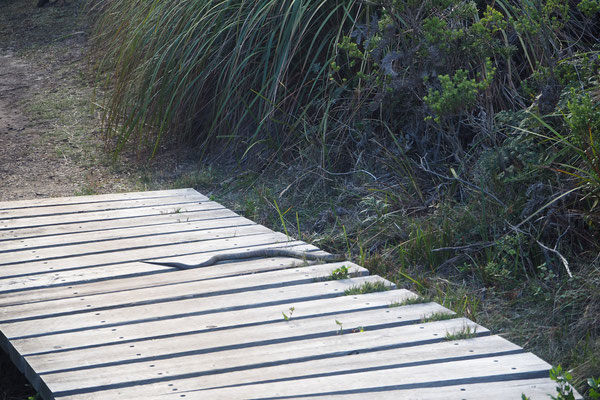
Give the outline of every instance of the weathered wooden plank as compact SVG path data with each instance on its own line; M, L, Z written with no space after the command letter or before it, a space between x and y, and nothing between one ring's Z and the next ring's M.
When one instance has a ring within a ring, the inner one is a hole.
M206 242L221 239L228 241L235 241L246 236L262 234L272 234L271 230L261 225L253 224L234 225L236 224L207 230L201 230L181 231L180 228L167 234L156 236L126 238L115 241L106 241L95 243L88 243L46 248L16 252L3 253L0 263L0 268L22 264L27 264L33 261L43 261L69 259L76 259L82 256L96 255L102 258L107 254L140 249L149 252L153 248L180 243L195 243L201 249Z
M0 307L5 307L53 300L64 299L76 296L86 296L113 293L123 291L131 291L143 288L150 288L188 282L221 278L231 276L254 274L296 267L306 266L306 262L300 259L279 257L279 258L240 260L237 262L223 262L200 269L180 270L170 269L163 274L109 280L91 283L83 283L76 285L39 288L14 292L0 292ZM350 262L330 263L327 272L343 265L349 267L349 276L369 275L367 270ZM297 251L317 249L312 245L300 245L292 248ZM0 289L4 282L0 279Z
M18 271L13 265L10 270L0 269L0 275L5 274L0 280L2 288L0 293L6 293L43 288L54 286L68 286L111 279L120 279L130 277L140 277L155 274L173 273L174 268L138 262L151 255L146 251L134 250L136 251L117 253L123 257L115 258L114 253L110 253L99 260L97 256L83 256L78 259L70 259L56 260L40 263L30 263L18 266ZM180 261L186 263L195 263L203 261L215 254L222 254L268 248L282 248L303 251L309 251L314 254L328 254L321 251L316 251L315 247L299 241L289 242L278 235L256 235L251 237L238 238L236 243L225 242L229 247L225 247L221 244L211 243L200 252L196 243L188 244L167 245L160 248L160 257L151 258L152 260L171 261ZM242 273L243 269L238 268L234 275ZM213 277L219 276L212 270ZM222 264L217 264L216 268L220 268ZM88 261L88 265L82 264Z
M222 351L238 350L238 357L223 358L222 368L234 368L255 361L245 356L247 350L270 345L288 345L288 350L274 354L263 352L262 363L283 357L285 361L280 367L284 370L295 367L306 368L301 361L292 362L295 346L306 340L339 336L339 327L335 321L341 320L353 327L363 326L366 332L380 330L384 327L391 328L399 323L397 317L401 316L408 321L418 322L421 317L410 307L392 310L378 309L348 312L341 311L337 314L285 321L281 317L274 323L245 327L234 326L224 330L210 330L205 328L203 332L171 338L171 346L167 346L168 338L134 342L136 347L130 348L131 343L121 344L108 344L99 349L98 355L91 359L79 359L82 353L77 350L47 354L26 356L27 362L36 369L47 383L56 382L53 391L70 388L100 386L118 382L124 371L128 371L127 381L137 384L156 377L156 373L166 371L173 377L182 376L198 368L202 371L214 370L216 360L207 365L201 360L206 356L208 360L215 360ZM391 347L399 347L444 341L442 331L438 326L436 336L427 337L424 329L412 329L413 333L421 330L420 339L413 335L417 342L404 342L402 332L397 330L396 344ZM460 329L466 324L474 325L465 320L449 320L444 323L444 330ZM210 373L203 377L202 387L208 388L217 384L219 377L211 382ZM240 376L249 373L262 374L255 368L240 368ZM342 336L362 335L348 330ZM433 303L420 308L437 308L441 307ZM154 365L159 369L152 369L147 366ZM337 357L330 363L335 366ZM312 360L320 365L322 361ZM277 367L263 367L270 370ZM320 351L327 351L321 346Z
M96 265L104 265L143 260L172 258L172 257L197 254L196 262L204 261L204 253L215 251L231 249L239 249L248 246L284 242L288 242L288 238L284 234L275 233L259 225L234 228L227 228L218 233L212 231L206 232L176 234L166 238L157 238L151 244L143 240L137 240L127 243L123 247L115 246L114 242L91 250L89 246L83 246L78 254L69 253L68 248L57 248L55 253L44 249L26 254L8 254L4 256L0 265L0 277L6 277L47 272L51 268L57 271L73 268L84 268Z
M169 367L171 380L195 378L206 375L219 374L252 369L337 358L344 358L349 355L387 351L391 349L421 347L432 344L448 343L443 338L448 331L465 325L476 326L473 322L462 319L456 319L420 324L413 324L394 326L390 325L383 329L366 326L364 331L358 333L349 331L341 335L337 334L339 327L331 322L325 335L318 335L298 341L286 340L266 342L266 339L249 346L242 343L225 346L228 342L218 343L220 347L212 348L208 347L201 355L192 355L177 357L177 365ZM57 366L73 366L74 371L86 370L94 372L94 360L82 363L76 359L76 354L72 353L61 356L49 353L45 355L27 357L40 366L43 375L58 375L66 372L58 372ZM350 304L350 310L342 309L338 299L328 301L328 313L338 311L345 314L363 310L360 302ZM518 351L519 347L513 344L511 348L505 343L497 348L488 348L490 352ZM122 343L122 351L129 352L137 359L148 354L137 353L126 348L130 343ZM475 354L470 346L460 351L455 347L453 354L462 352L471 355ZM404 357L396 360L405 362L411 359ZM317 309L315 316L326 314ZM458 346L463 341L454 341L453 346ZM161 362L171 363L168 358L163 358ZM120 352L118 348L114 349L106 348L110 351ZM482 334L488 333L484 328Z
M177 209L181 210L193 207L197 209L204 207L204 209L219 209L223 207L220 204L209 201L200 202L196 200L191 201L177 202L168 205L163 202L156 206L104 211L94 211L64 215L58 220L56 216L48 216L26 217L13 220L6 220L0 221L0 232L17 233L20 235L24 230L29 230L35 228L46 228L46 232L50 232L53 229L65 229L60 227L64 225L72 225L90 222L112 221L124 219L127 220L146 215L154 215L158 209L164 210L165 213L177 214Z
M0 297L5 298L9 301L12 296L19 296L24 293L40 291L41 296L45 290L59 289L66 287L75 287L95 283L103 283L109 280L118 282L123 279L132 279L137 282L143 282L143 277L160 274L164 277L173 272L183 272L173 268L134 261L121 263L116 265L98 266L92 266L88 268L62 271L56 276L51 266L48 272L0 279ZM221 277L257 273L265 271L282 269L310 264L314 264L300 259L283 257L279 258L239 260L235 262L219 262L212 266L202 268L202 275L195 274L196 279L215 279ZM326 254L315 247L298 241L254 246L251 249L270 248L283 248L296 251L304 251L316 254ZM198 261L198 255L171 257L175 260L193 263ZM205 258L212 254L221 253L221 251L201 255ZM43 282L48 282L48 284L40 286ZM66 279L70 282L59 282Z
M36 352L59 345L64 349L72 348L81 342L84 346L101 345L108 340L103 335L116 327L127 331L128 340L144 340L150 333L149 327L153 326L154 335L174 334L194 326L196 320L187 318L196 317L208 318L207 322L200 320L196 329L204 329L218 320L234 315L235 323L240 323L256 313L255 319L266 320L266 311L273 321L279 321L282 317L281 312L297 306L296 317L310 315L313 308L325 310L330 306L347 305L348 309L357 308L387 308L390 304L390 299L401 301L414 295L404 290L384 293L355 296L341 296L346 288L357 282L379 280L374 277L335 282L328 285L322 284L267 288L242 294L230 293L211 296L186 298L159 303L144 303L99 310L82 309L84 306L67 315L47 315L42 324L38 319L2 323L2 330L9 339L14 341L37 338L30 343L37 348L29 347L29 353ZM430 305L414 309L426 315L432 310ZM446 310L435 306L433 310L440 311ZM150 324L140 330L140 324ZM115 334L110 333L109 343ZM179 325L184 322L185 328Z
M377 391L325 395L301 395L290 397L277 397L271 396L270 399L282 399L307 400L311 399L328 400L363 400L367 399L390 400L408 399L413 400L479 400L483 399L492 400L520 399L522 394L526 394L531 400L549 400L549 393L556 393L555 384L547 378L536 378L538 379L515 380L469 384L451 385L440 387L431 387L397 390L387 388ZM100 391L86 395L86 399L121 399L132 398L130 393L138 393L140 397L146 400L155 400L164 399L166 394L171 398L208 399L210 397L200 397L204 394L192 391L180 390L177 382L156 384L151 386L140 386L134 390L130 388L118 389L111 391ZM238 399L269 399L269 397L261 396L244 395ZM61 400L67 400L80 398L76 395L56 397ZM340 387L344 388L344 383L340 382ZM575 399L582 399L580 396Z
M74 214L82 214L103 211L118 211L133 210L155 206L164 205L169 205L175 210L181 207L180 204L188 204L208 202L206 197L197 193L190 192L180 196L164 197L157 197L142 199L123 200L114 202L98 202L73 205L58 205L43 207L25 208L9 210L0 210L0 223L13 220L28 219L39 217L54 217L59 221L64 217Z
M214 399L277 399L308 395L314 398L336 393L349 393L362 394L366 397L376 398L379 392L394 389L421 387L433 391L442 391L445 385L490 382L501 380L512 380L541 378L547 375L550 366L534 355L527 353L456 361L386 369L345 374L341 380L339 376L327 376L293 381L275 382L259 385L250 385L211 390L189 392L197 398ZM164 398L174 398L192 389L178 387L178 393L165 394ZM311 368L307 365L304 369Z
M87 335L83 335L85 336L80 336L80 341L75 342L75 344L87 346L87 351L82 349L81 346L77 346L84 351L78 353L78 349L73 347L74 343L69 341L65 342L65 343L53 341L48 342L50 347L50 356L54 355L59 356L63 353L68 349L67 357L74 357L79 358L78 363L89 363L92 360L97 359L98 356L105 354L110 350L110 346L107 348L106 341L106 337L102 338L101 349L95 346L89 347L89 342L91 340L93 344L94 338ZM117 331L113 331L114 327L111 330L109 326L105 330L114 336L109 339L108 345L113 345L112 348L116 349L117 356L122 358L121 349L117 346L122 346L127 347L127 354L136 349L128 348L133 345L132 343L136 343L135 345L139 348L139 351L141 351L142 344L148 345L147 343L143 343L144 338L148 338L148 333L138 331L138 334L140 334L144 337L139 340L126 342L127 339L120 339L115 342L116 337L113 335L118 335ZM219 335L214 336L214 334L219 332L211 332L216 341L219 346L224 343L220 340L223 338ZM327 325L326 331L329 331L329 329L335 329L330 326L336 327L333 320ZM197 346L199 341L191 341L187 340L186 343L192 346ZM379 294L373 294L368 296L367 300L371 301L375 297ZM208 330L212 331L216 330L209 326L204 326L202 330ZM49 347L41 344L40 352ZM171 338L175 340L178 344L181 340L176 340L177 336L171 335ZM233 347L237 346L236 345L236 341L231 342L231 339L229 344ZM23 360L14 360L18 365L22 367L21 362ZM440 306L434 304L430 306L438 309L442 308ZM181 329L182 325L176 325L170 329L179 327ZM63 350L56 350L62 345L64 346ZM343 314L345 312L342 306L342 311L339 312ZM173 346L173 341L170 346L172 352ZM59 338L63 338L63 334L59 334ZM52 361L52 365L60 365ZM279 320L282 320L281 314L279 314ZM60 326L56 325L56 329L60 329ZM73 336L69 339L78 339ZM42 337L38 338L43 340L47 338ZM44 354L39 354L40 357L44 357ZM169 336L161 338L166 340ZM33 345L37 345L41 343L33 343L32 341ZM288 335L294 332L289 331ZM188 325L183 325L184 329ZM168 343L163 340L162 344L163 343ZM140 342L141 339L142 343L137 343L135 342ZM365 303L365 307L369 304ZM387 307L384 303L383 307ZM176 347L180 347L179 343ZM93 357L89 356L93 353ZM204 341L199 342L204 344ZM89 337L90 340L85 339ZM154 339L160 339L159 337ZM90 361L84 361L89 359ZM239 307L243 308L244 306ZM276 312L279 313L279 311Z
M416 309L403 309L388 313L385 297L369 296L376 303L368 304L362 299L351 301L335 298L320 297L317 293L311 300L290 301L284 304L261 303L250 307L227 310L214 309L207 313L189 313L162 320L149 320L103 327L101 323L85 331L61 332L43 332L38 337L10 338L30 364L35 364L39 373L69 369L81 370L123 364L133 365L139 362L157 359L181 359L177 363L191 359L200 354L214 354L209 359L218 353L237 350L244 354L248 349L290 342L299 343L308 340L334 336L341 331L335 320L341 320L346 326L346 334L361 325L367 331L374 331L419 323L424 313L447 311L435 303L424 305ZM443 324L444 333L441 327L432 327L430 331L414 328L408 330L420 334L420 342L434 342L442 340L447 329L463 327L465 322L457 321ZM290 304L302 312L285 322L281 312L289 313ZM226 362L239 363L241 359L235 357ZM87 356L92 353L96 354L92 359ZM484 334L488 331L483 329L480 333ZM174 326L180 322L183 326ZM107 318L112 318L109 312Z
M381 400L413 399L432 400L442 399L471 400L496 400L521 399L524 393L530 400L549 400L549 394L556 393L556 384L547 378L515 380L469 384L453 385L434 388L428 387L424 388L400 390L389 390L374 392L370 395L365 393L319 396L319 399L330 400L361 400L367 398L374 398ZM313 397L300 396L293 398L306 400ZM577 394L574 399L583 399ZM189 393L187 397L194 398Z
M11 338L11 343L32 363L43 371L54 370L72 363L81 366L100 363L124 363L133 364L143 360L151 360L157 357L176 358L243 347L250 347L279 342L295 342L317 337L334 335L340 330L334 320L341 320L349 331L362 325L367 330L419 322L424 313L445 311L440 305L430 304L414 309L386 313L385 306L378 307L352 302L352 308L329 312L317 310L317 314L295 319L292 324L280 325L284 322L281 312L289 312L289 307L302 303L302 299L283 300L279 302L266 302L249 306L241 305L232 312L247 310L249 322L223 321L228 316L219 316L219 312L230 312L221 309L199 312L189 311L155 321L139 320L124 324L106 326L98 321L88 329L53 334L49 331L35 337ZM361 312L360 309L369 310L380 309L379 313ZM328 300L324 305L337 304L339 309L339 301ZM56 325L47 325L59 331L63 327ZM317 295L311 301L326 297ZM269 315L262 315L260 311L269 312ZM261 324L268 328L261 330ZM260 308L256 313L252 308ZM222 328L214 324L222 323Z
M520 353L500 338L470 338L469 344L456 346L449 342L393 348L340 355L325 358L269 365L242 366L238 369L212 370L202 365L198 358L181 369L174 365L165 366L165 362L158 360L151 363L141 363L129 373L138 378L131 381L121 381L122 391L134 398L144 397L142 389L149 395L172 393L171 387L177 388L179 393L195 393L196 398L228 398L235 399L277 396L293 396L311 394L317 398L332 393L365 393L412 387L428 387L432 389L454 384L543 377L547 375L549 366L534 355ZM117 373L118 367L110 371L95 369L91 371L97 379L90 379L79 373L41 374L44 381L59 396L74 390L93 399L94 390L120 387L119 383L104 385L95 384L106 381L119 382L116 376L111 377L111 372ZM154 390L150 391L134 384L151 384ZM293 344L289 344L287 355L293 355ZM84 381L77 384L79 374Z
M201 206L185 207L180 213L174 213L166 208L154 207L149 211L144 211L144 215L131 217L124 219L115 219L59 225L45 226L34 228L25 228L21 230L0 231L0 249L9 249L17 247L29 247L33 245L46 245L70 243L73 236L77 241L77 236L83 237L99 235L111 235L118 236L122 231L146 227L150 228L173 224L190 223L218 219L237 218L239 215L223 207L207 208Z
M341 356L282 363L278 365L271 365L267 363L228 369L227 367L220 373L205 367L199 366L197 360L195 365L187 365L184 370L180 365L167 367L172 377L178 371L183 375L197 368L207 372L195 385L195 390L227 389L236 387L240 388L287 382L293 385L303 386L303 381L308 379L329 378L340 381L345 375L376 371L383 373L388 370L426 365L435 365L471 359L494 358L491 363L499 362L501 356L523 353L519 347L497 336L472 338L468 345L454 346L456 342L442 341L423 345L394 347L382 350L360 352L356 351ZM70 373L48 374L41 373L44 379L50 381L50 376L60 379L61 375L68 379L77 378L76 376L66 376ZM139 381L151 378L146 368L140 368ZM467 321L450 321L445 325L455 324L454 329ZM412 344L399 335L398 343ZM162 364L159 359L152 373ZM436 381L441 377L432 376L429 380ZM425 333L420 339L421 342L427 337ZM101 371L94 370L98 375L102 375ZM518 360L513 363L519 365Z
M127 228L118 230L108 230L90 233L75 233L59 237L50 237L16 240L8 242L0 242L0 256L3 261L8 254L15 253L30 254L30 259L33 254L44 257L43 252L39 251L45 249L48 254L56 254L56 248L68 247L71 254L82 253L79 249L88 247L96 249L106 242L113 242L119 248L127 248L128 240L139 239L150 244L153 238L162 236L166 237L173 234L199 232L210 230L214 230L217 238L222 236L215 232L227 228L247 226L260 226L250 220L239 216L234 216L226 218L219 218L223 214L216 212L215 218L205 219L211 217L213 213L204 213L204 219L197 221L182 221L156 226L147 226ZM31 253L34 249L38 252Z
M140 192L113 193L109 194L79 196L52 198L34 199L30 200L4 201L0 202L0 210L8 209L13 210L24 208L45 207L59 205L75 205L89 203L123 201L135 199L144 199L162 197L166 198L175 196L192 195L201 195L192 188L185 188L183 189L176 189Z
M170 301L176 301L194 297L213 297L221 294L251 292L264 288L279 287L295 286L310 283L315 285L336 287L340 285L344 288L363 283L363 281L344 280L337 282L314 282L315 278L328 274L333 269L328 265L318 265L313 267L282 270L253 275L248 275L211 280L195 280L188 282L180 282L167 285L120 291L112 293L91 295L84 297L76 295L77 290L73 290L73 295L67 298L3 307L0 311L0 324L16 320L25 320L29 318L40 319L60 314L78 313L113 308L119 308L152 303L164 303ZM373 281L382 280L375 277L371 277Z

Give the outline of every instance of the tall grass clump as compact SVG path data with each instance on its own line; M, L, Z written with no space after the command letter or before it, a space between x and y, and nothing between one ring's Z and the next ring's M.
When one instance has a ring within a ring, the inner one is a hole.
M109 138L115 140L117 152L127 144L156 151L161 140L168 133L178 140L201 144L203 149L219 140L232 150L247 151L254 146L268 150L292 144L297 140L303 124L324 112L324 106L319 101L326 90L328 61L342 31L353 23L353 16L362 9L354 0L238 0L220 1L152 0L109 0L95 5L92 12L96 17L93 38L95 61L100 82L108 89L104 114L105 130Z

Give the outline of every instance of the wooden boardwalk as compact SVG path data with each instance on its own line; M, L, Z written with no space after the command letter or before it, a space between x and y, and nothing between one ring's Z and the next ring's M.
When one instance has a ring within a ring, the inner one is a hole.
M0 202L0 344L45 399L520 399L523 392L532 399L547 399L556 386L548 378L549 364L465 318L423 322L428 316L452 312L435 303L403 304L417 295L402 289L359 295L344 295L346 290L369 282L386 281L351 263L309 264L295 258L274 258L221 263L200 269L180 270L142 262L146 260L198 263L215 254L267 248L284 248L319 253L317 248L275 232L242 217L190 189L8 202ZM342 264L350 268L351 280L323 280ZM456 340L446 336L468 330L476 332L476 338Z

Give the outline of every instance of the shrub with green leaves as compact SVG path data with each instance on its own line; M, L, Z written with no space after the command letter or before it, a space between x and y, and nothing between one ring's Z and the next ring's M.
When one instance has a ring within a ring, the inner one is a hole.
M492 96L499 91L492 85L498 65L511 50L502 40L508 23L502 13L489 6L482 11L483 17L479 16L480 11L475 3L452 0L428 0L421 2L400 2L388 0L379 0L375 11L365 25L360 25L339 44L340 53L331 69L332 78L344 88L363 98L366 106L360 117L378 117L382 131L404 132L408 123L420 129L409 141L419 145L421 153L435 148L438 153L443 146L452 152L462 147L461 140L470 133L460 132L463 122L491 106Z
M460 69L456 70L453 76L445 75L439 75L438 77L441 87L440 89L429 88L427 95L423 97L425 104L429 106L435 115L434 120L439 123L441 122L441 116L454 115L460 112L462 109L474 107L476 105L479 92L487 89L494 74L494 69L491 65L489 58L486 62L486 69L488 77L483 77L479 81L474 78L469 78L466 70Z
M435 155L460 154L474 143L497 144L499 138L495 135L494 114L502 110L512 110L531 105L542 90L544 105L552 113L558 99L556 95L560 90L556 83L569 68L559 68L558 61L564 49L574 50L594 41L592 24L578 8L570 6L568 0L475 2L455 0L437 0L411 1L377 0L368 20L340 41L338 58L331 65L331 78L345 90L353 92L355 106L363 108L353 114L380 123L373 130L389 140L389 132L399 133L407 147L436 160ZM593 3L580 6L593 11ZM575 43L575 36L584 40Z

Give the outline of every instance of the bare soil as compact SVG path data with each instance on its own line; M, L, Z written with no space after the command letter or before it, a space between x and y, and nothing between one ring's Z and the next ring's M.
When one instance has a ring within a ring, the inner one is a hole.
M66 195L75 193L81 186L86 173L85 169L64 157L60 157L60 153L54 150L64 141L60 138L54 137L50 134L51 127L33 118L23 108L32 93L38 93L56 84L52 78L52 71L42 71L28 60L18 56L13 52L2 49L0 53L0 146L1 150L0 155L0 199L5 200Z
M105 150L100 135L99 122L91 103L93 91L86 79L86 39L89 30L83 1L60 2L38 10L34 1L6 0L0 3L0 200L27 199L123 191L140 189L140 179L134 168L116 167Z

